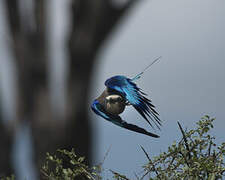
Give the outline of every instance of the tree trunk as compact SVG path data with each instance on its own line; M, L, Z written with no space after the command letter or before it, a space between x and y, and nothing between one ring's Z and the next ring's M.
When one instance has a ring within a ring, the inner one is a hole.
M17 72L18 93L17 106L17 117L15 125L19 123L29 122L31 126L34 143L35 156L38 167L42 165L46 152L53 152L59 148L71 149L73 146L78 154L86 157L87 163L90 163L92 159L91 154L92 147L91 136L92 130L89 119L88 114L90 102L88 100L89 87L92 73L92 69L96 59L96 55L99 49L118 21L135 1L131 0L127 4L120 8L116 8L110 0L73 0L71 7L71 29L68 40L69 60L67 95L67 105L66 115L63 120L57 121L51 106L48 85L48 74L47 67L48 61L47 57L48 49L46 43L46 1L42 0L37 1L33 0L34 7L31 16L33 16L33 24L26 20L27 17L22 16L20 7L17 0L5 0L9 27L13 41L12 45ZM5 154L6 151L10 153L11 142L11 138L5 138L6 148L1 150L0 154ZM5 172L10 172L10 165L6 163L4 167L0 167ZM0 138L2 138L3 131L0 131ZM6 137L13 136L6 133Z

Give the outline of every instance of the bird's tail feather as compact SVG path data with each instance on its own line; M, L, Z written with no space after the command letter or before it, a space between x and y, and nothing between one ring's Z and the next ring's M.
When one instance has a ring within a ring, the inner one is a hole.
M141 72L139 73L133 78L130 80L133 81L138 80L145 71L157 61L163 57L161 56L157 58L150 64Z

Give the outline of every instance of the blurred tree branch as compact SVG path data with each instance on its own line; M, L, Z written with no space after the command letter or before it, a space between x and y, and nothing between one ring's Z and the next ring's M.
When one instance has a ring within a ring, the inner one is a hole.
M36 1L33 0L33 8L30 15L33 19L32 25L22 14L18 0L5 0L6 14L8 21L11 36L13 40L12 47L14 55L15 64L17 68L17 82L18 86L17 113L18 115L15 124L29 121L31 125L32 130L36 156L36 163L41 164L46 152L52 152L59 148L71 148L75 146L78 154L86 157L89 162L91 161L91 129L87 110L89 105L88 100L89 84L93 66L97 52L105 40L114 28L119 20L125 13L136 1L132 0L128 1L123 7L118 8L112 5L112 1L108 0L71 0L71 29L68 41L69 57L67 106L67 113L64 121L54 121L54 112L52 110L49 96L48 81L48 48L46 42L47 31L46 31L47 1L42 0ZM5 154L2 148L0 153Z
M8 133L6 128L4 127L3 120L2 104L0 103L0 139L1 145L0 150L0 158L2 162L4 162L5 163L0 163L0 179L5 176L10 174L12 170L10 166L10 152L9 150L11 149L12 141L11 143L12 138L11 138L9 133ZM1 103L2 98L1 100L1 88L0 90L0 101ZM4 152L4 154L2 153L1 152Z
M88 118L87 107L89 105L88 100L88 92L90 83L90 79L92 74L92 69L96 59L95 58L98 51L104 41L116 25L118 21L135 1L129 1L123 8L119 9L113 7L109 0L99 0L95 1L91 0L74 0L71 7L72 11L72 23L71 30L69 38L69 50L70 55L69 64L69 94L71 112L71 123L72 123L70 131L78 134L74 137L83 137L82 142L78 142L80 146L83 142L90 142L90 131ZM84 144L80 150L80 155L90 157L90 152L91 148L88 147ZM72 121L75 117L79 121ZM74 138L73 135L69 137ZM73 140L71 138L71 143ZM89 145L91 143L86 143Z

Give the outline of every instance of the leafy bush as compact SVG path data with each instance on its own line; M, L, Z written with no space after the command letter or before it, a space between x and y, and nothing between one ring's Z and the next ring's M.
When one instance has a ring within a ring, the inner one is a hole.
M12 176L4 177L0 177L1 180L15 180L15 179L14 175L10 175Z
M77 157L73 148L71 151L64 150L60 150L56 151L60 154L56 155L51 155L47 152L46 162L42 168L42 172L45 178L49 180L63 180L61 179L70 180L75 180L73 179L82 180L94 180L101 179L97 165L91 168L89 168L84 162L84 157ZM68 167L66 167L65 163L65 159L67 160L66 162Z
M142 148L149 160L148 164L144 166L145 172L146 172L142 177L149 175L149 180L162 179L171 179L178 180L182 179L186 180L204 180L208 179L209 180L221 179L224 177L225 167L224 156L225 158L225 142L218 146L215 143L215 138L209 134L209 130L214 127L212 123L214 121L213 117L212 119L208 116L204 116L197 124L197 129L191 130L184 132L184 131L179 123L178 124L182 134L182 139L178 143L174 142L171 146L168 147L168 151L162 153L151 160L145 150Z
M197 124L197 128L193 130L184 131L180 124L178 123L182 136L181 140L177 143L176 141L170 146L168 147L168 151L162 153L158 156L154 157L151 159L143 147L141 147L149 162L143 166L144 172L142 176L136 178L140 180L146 179L153 180L165 180L169 179L178 180L182 179L185 180L213 180L222 179L225 175L225 164L224 160L225 154L225 142L218 146L215 143L215 138L209 134L209 130L213 127L213 123L214 119L208 116L204 116ZM61 158L59 156L47 154L47 160L42 169L42 172L45 178L51 180L56 180L63 179L68 180L79 179L77 180L88 179L94 180L105 179L100 176L101 170L101 166L95 166L90 168L84 164L84 157L77 157L74 151L58 150L60 154ZM130 180L125 176L114 171L110 170L113 175L113 179L122 180ZM63 164L66 158L68 159L70 166L66 168Z

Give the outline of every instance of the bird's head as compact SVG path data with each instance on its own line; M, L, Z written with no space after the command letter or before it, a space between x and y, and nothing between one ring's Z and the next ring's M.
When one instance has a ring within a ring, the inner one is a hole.
M106 111L114 115L116 115L121 114L124 110L126 105L125 100L122 96L115 94L111 94L113 95L109 95L105 98L106 110Z

